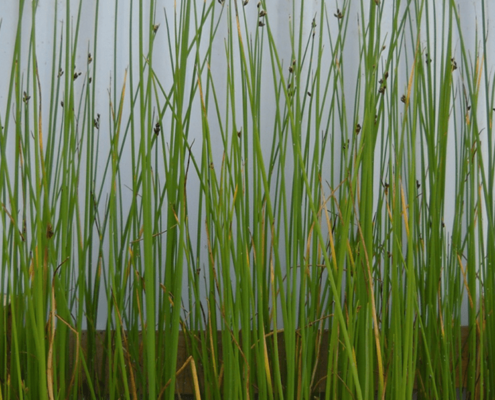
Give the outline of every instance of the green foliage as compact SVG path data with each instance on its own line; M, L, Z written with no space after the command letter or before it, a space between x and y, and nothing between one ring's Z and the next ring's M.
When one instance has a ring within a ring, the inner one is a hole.
M315 5L304 0L291 2L290 20L270 2L179 0L161 16L161 1L113 2L115 15L128 15L129 21L114 20L113 42L100 34L99 16L104 2L67 1L62 16L55 0L51 52L39 38L38 2L20 1L10 75L0 79L5 108L0 110L1 283L5 301L0 310L0 399L109 398L175 398L183 366L192 372L196 399L312 399L320 392L327 399L390 399L431 398L456 399L460 387L474 398L493 398L495 376L495 336L494 209L495 146L491 138L495 85L488 59L488 14L483 0L475 43L465 43L459 11L453 2L344 0L339 9L322 1L313 16L307 11ZM85 55L81 51L81 35L90 33L82 19L93 12L94 30ZM463 301L467 302L468 340L462 338ZM177 362L182 337L188 359L184 364ZM359 33L359 47L351 49L350 31ZM48 74L39 65L51 55ZM97 321L105 320L105 332L100 333ZM111 55L99 47L110 42ZM467 366L460 358L467 345Z

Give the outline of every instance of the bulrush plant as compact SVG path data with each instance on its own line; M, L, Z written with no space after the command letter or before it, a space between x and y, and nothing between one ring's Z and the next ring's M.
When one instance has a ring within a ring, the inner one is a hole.
M208 399L490 399L494 397L495 351L494 197L495 151L492 137L495 89L488 3L477 2L475 32L465 33L466 14L452 1L343 0L338 2L194 1L91 1L44 2L19 0L14 9L1 8L0 44L9 51L0 80L0 216L1 222L0 399L124 398L175 399L179 394Z

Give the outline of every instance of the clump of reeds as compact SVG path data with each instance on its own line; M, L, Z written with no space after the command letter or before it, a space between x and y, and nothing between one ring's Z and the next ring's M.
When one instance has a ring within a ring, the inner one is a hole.
M320 394L327 399L372 399L452 398L463 389L473 398L493 398L495 351L490 338L494 332L494 151L492 123L495 87L490 64L487 5L481 0L477 34L472 43L465 40L462 15L453 2L344 0L337 5L293 0L287 13L278 3L238 1L114 2L114 16L113 34L101 26L103 2L53 2L53 25L41 21L38 2L19 1L10 59L10 73L0 78L2 97L0 116L1 286L5 301L0 309L0 399L109 398L174 398L187 368L196 398L221 399L311 399ZM46 25L52 27L50 47L39 37ZM463 335L463 317L467 316L467 342Z

